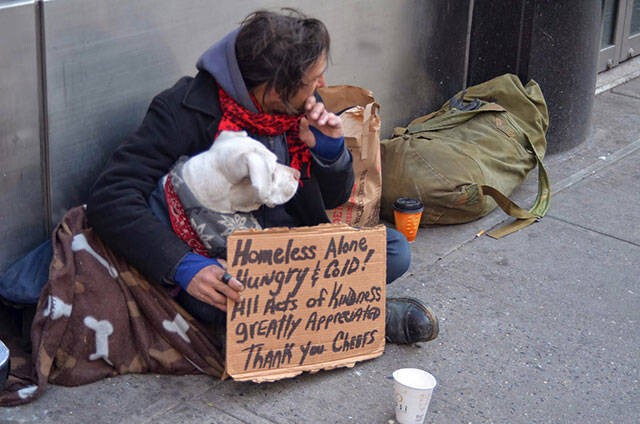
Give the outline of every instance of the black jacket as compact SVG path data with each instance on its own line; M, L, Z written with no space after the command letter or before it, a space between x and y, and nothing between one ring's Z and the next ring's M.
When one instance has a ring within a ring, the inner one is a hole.
M87 204L87 216L91 225L106 244L149 278L157 282L168 282L177 264L190 249L184 242L152 214L147 201L158 182L181 156L192 156L209 148L216 134L221 115L216 82L210 74L201 70L195 78L187 77L181 79L172 87L154 98L140 127L117 148L110 160L92 188ZM314 159L311 166L311 178L303 181L294 198L287 203L287 210L303 225L315 225L329 221L324 210L336 207L347 200L354 182L353 170L350 159L347 167L322 166Z

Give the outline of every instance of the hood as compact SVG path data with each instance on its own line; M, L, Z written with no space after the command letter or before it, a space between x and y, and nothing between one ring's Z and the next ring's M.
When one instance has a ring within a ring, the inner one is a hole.
M234 100L247 109L253 112L258 112L252 101L242 77L237 61L235 51L235 40L240 29L238 28L227 35L204 52L197 62L196 66L198 70L208 72L214 77L216 81Z

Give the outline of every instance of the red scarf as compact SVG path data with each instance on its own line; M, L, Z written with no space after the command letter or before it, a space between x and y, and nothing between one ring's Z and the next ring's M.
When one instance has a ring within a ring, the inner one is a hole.
M299 123L302 115L270 114L264 113L257 102L252 98L259 111L258 113L251 112L240 105L221 88L219 88L219 97L223 115L218 128L218 133L223 130L236 131L244 130L251 134L270 136L285 134L290 158L290 166L300 171L302 176L308 176L311 154L308 147L299 137Z

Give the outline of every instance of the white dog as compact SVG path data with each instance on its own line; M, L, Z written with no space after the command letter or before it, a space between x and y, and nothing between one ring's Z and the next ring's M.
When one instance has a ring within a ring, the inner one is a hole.
M236 229L261 228L257 221L249 212L256 210L263 205L270 207L283 204L293 197L299 185L300 174L298 170L278 163L276 155L258 141L249 137L246 132L222 131L208 150L190 158L182 158L170 172L171 181L191 225L206 248L213 257L226 257L226 237Z
M211 210L222 213L247 212L258 209L263 204L271 207L285 203L292 198L298 188L300 173L296 169L277 163L277 156L258 141L249 137L246 132L222 131L212 145L210 149L191 158L184 163L182 173L183 180L201 204Z

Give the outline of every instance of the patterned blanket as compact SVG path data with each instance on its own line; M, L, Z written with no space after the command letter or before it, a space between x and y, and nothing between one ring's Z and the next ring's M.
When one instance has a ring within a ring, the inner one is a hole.
M107 248L88 225L83 206L69 210L54 232L53 246L54 253L50 268L49 279L40 296L31 332L32 350L31 357L16 349L11 352L12 369L6 389L0 393L0 407L28 403L40 396L48 383L69 386L86 384L107 377L128 373L203 374L225 378L223 339L213 337L211 329L205 328L180 307L163 288L150 283L133 268Z

